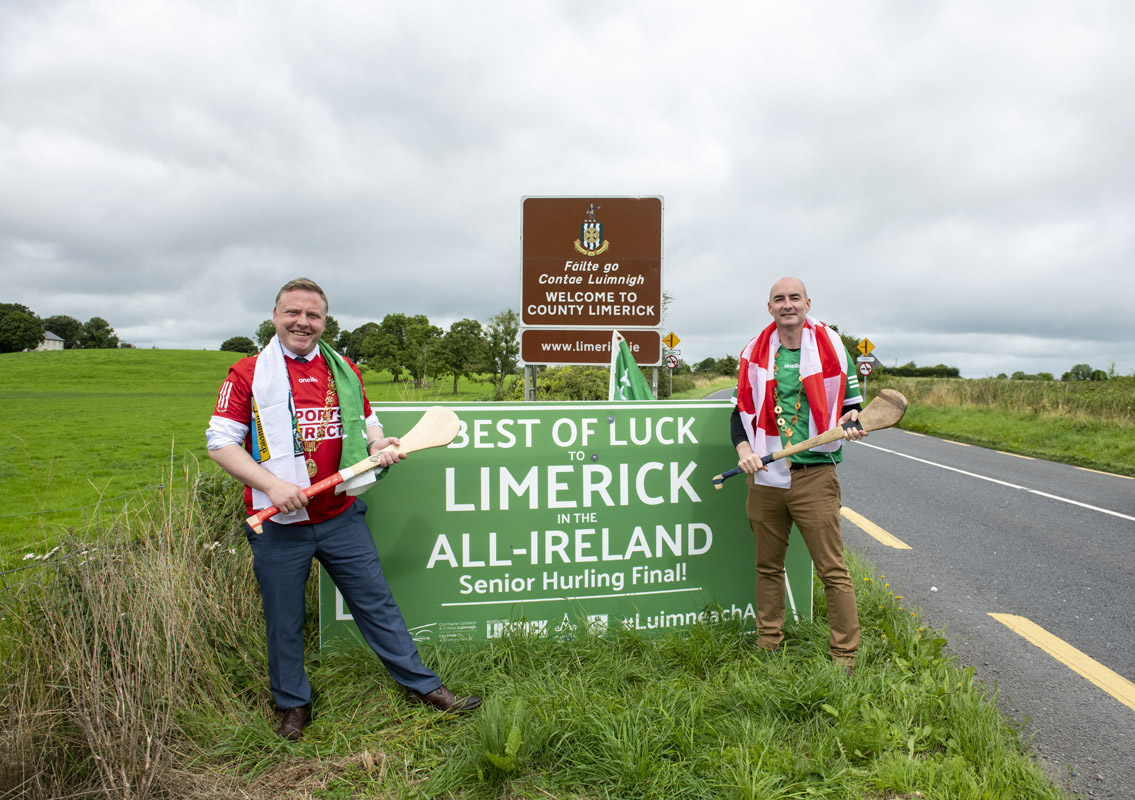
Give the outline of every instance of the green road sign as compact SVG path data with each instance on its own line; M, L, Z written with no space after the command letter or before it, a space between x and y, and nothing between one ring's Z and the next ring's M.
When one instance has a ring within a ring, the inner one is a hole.
M737 457L729 437L730 401L612 403L503 403L449 404L461 421L461 432L449 448L413 453L364 496L384 571L415 640L434 643L479 642L515 633L556 639L584 630L630 629L649 634L732 616L754 629L754 546L745 511L746 483L738 478L715 492L711 477L736 465ZM788 557L789 608L805 619L812 615L812 567L801 538L793 534ZM340 595L325 573L320 572L321 640L359 636ZM426 405L394 404L374 407L388 435L404 433L419 419Z

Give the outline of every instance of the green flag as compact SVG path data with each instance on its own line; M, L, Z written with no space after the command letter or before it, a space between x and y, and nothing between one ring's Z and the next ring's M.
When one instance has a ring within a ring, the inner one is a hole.
M617 331L613 331L612 340L612 356L610 377L609 400L651 400L655 399L649 386L643 377L623 336Z

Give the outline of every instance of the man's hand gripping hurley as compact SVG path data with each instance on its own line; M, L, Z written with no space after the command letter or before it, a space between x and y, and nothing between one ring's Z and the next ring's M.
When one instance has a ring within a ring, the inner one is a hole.
M800 452L847 437L843 428L850 426L858 427L865 432L892 427L900 422L904 415L908 404L904 395L894 389L883 389L858 415L858 422L849 422L818 435L762 457L761 461L764 465ZM742 472L739 466L713 477L714 488L720 491L725 480Z
M427 410L411 430L401 437L398 443L392 444L363 460L303 490L303 494L309 498L356 476L379 467L383 454L402 456L415 451L446 446L453 441L459 430L459 420L452 410L439 406L434 406ZM245 521L257 534L263 533L262 523L279 513L279 508L273 506L256 513Z

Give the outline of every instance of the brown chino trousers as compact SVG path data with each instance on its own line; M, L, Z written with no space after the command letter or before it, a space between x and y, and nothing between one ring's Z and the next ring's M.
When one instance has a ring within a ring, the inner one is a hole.
M782 629L785 617L785 573L784 564L791 528L794 521L800 531L825 590L830 626L830 655L836 660L853 662L860 643L860 629L853 583L844 560L840 528L841 493L834 465L826 464L791 469L791 486L787 490L750 483L746 507L756 546L756 586L758 647L775 650L783 639Z

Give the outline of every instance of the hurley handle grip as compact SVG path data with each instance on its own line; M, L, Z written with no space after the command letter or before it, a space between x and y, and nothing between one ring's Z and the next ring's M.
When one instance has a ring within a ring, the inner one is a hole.
M736 467L713 477L713 482L715 490L720 490L723 486L725 480L742 472L741 467Z
M781 459L812 448L843 438L843 429L855 429L862 430L863 426L857 421L849 420L842 424L842 428L837 428L762 457L761 462L766 466L773 461ZM713 477L713 483L716 490L720 490L725 480L742 472L741 467L736 467Z
M379 463L379 457L384 453L402 453L406 452L402 444L391 444L360 462L302 490L304 495L309 498L356 476L377 467ZM247 518L246 523L258 534L262 533L262 523L281 512L277 506L271 506Z
M729 478L742 473L743 471L740 467L736 467L713 477L713 482L715 490L720 490L723 486L724 481ZM762 464L767 465L777 458L779 454L768 454L761 458Z
M310 497L379 466L380 458L384 453L396 453L406 455L412 452L449 445L456 437L460 424L455 412L445 407L435 406L428 409L410 431L401 437L398 444L391 444L357 463L303 490L305 496ZM279 513L279 509L273 505L246 519L247 524L257 533L262 533L262 522Z
M263 532L263 522L281 512L277 506L271 506L247 518L246 522L255 533L259 534ZM342 482L343 477L341 472L303 489L303 494L309 498Z

